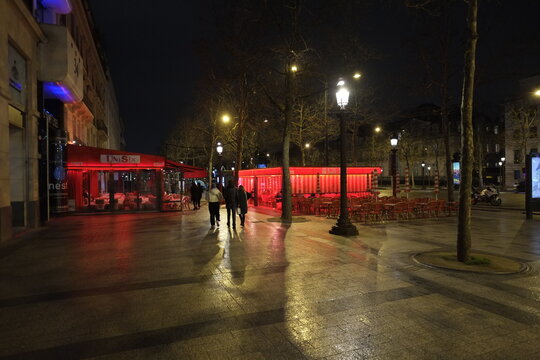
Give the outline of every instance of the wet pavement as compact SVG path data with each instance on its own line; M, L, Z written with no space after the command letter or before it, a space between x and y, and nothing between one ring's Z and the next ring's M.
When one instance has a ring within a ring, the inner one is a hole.
M285 225L267 220L277 214L249 211L246 228L228 229L223 220L220 228L210 228L207 207L198 211L69 217L52 221L47 228L27 233L0 251L0 358L13 359L316 359L540 359L540 220L526 221L519 211L475 210L473 221L473 247L476 251L507 256L531 265L530 272L510 275L482 275L425 268L414 264L409 255L422 251L455 248L456 218L423 219L358 226L360 235L353 238L341 238L327 233L336 220L310 216L307 221Z

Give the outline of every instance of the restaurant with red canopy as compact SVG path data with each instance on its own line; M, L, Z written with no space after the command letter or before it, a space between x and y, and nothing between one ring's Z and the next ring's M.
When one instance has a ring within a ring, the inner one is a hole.
M67 188L65 193L68 211L75 212L163 210L182 210L182 201L186 192L186 179L206 178L207 174L205 169L171 161L162 156L134 153L122 151L74 145L68 145L66 166L67 172L67 184L59 186Z
M340 192L340 167L290 167L290 171L292 191L292 196L302 196L307 197L311 196L334 197L338 197ZM239 171L239 184L243 185L247 191L253 193L255 205L274 205L281 195L283 167L270 168L242 170ZM381 175L382 169L379 167L347 167L347 191L350 196L371 196L372 183L372 179L374 172Z

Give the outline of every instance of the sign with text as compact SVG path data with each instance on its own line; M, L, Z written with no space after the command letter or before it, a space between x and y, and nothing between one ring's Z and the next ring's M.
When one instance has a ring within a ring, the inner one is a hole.
M100 157L100 161L101 163L122 164L136 164L140 163L140 155L123 155L105 154L101 154Z

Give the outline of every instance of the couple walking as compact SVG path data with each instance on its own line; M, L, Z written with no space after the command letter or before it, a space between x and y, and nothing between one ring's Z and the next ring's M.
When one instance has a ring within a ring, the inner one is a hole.
M231 214L232 216L232 224L233 230L236 226L236 216L237 210L241 222L241 226L244 226L245 222L245 215L247 212L247 206L248 194L241 184L238 189L232 180L230 180L223 194L218 190L216 184L212 184L212 188L209 193L208 202L209 200L210 222L213 227L216 223L219 227L220 216L219 213L221 200L224 199L225 201L227 212L227 226L231 226Z

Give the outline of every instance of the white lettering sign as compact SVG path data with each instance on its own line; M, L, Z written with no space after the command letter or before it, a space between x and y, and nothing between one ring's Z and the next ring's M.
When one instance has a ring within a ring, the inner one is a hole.
M140 163L140 156L138 155L117 155L101 154L100 157L100 162L103 163Z

